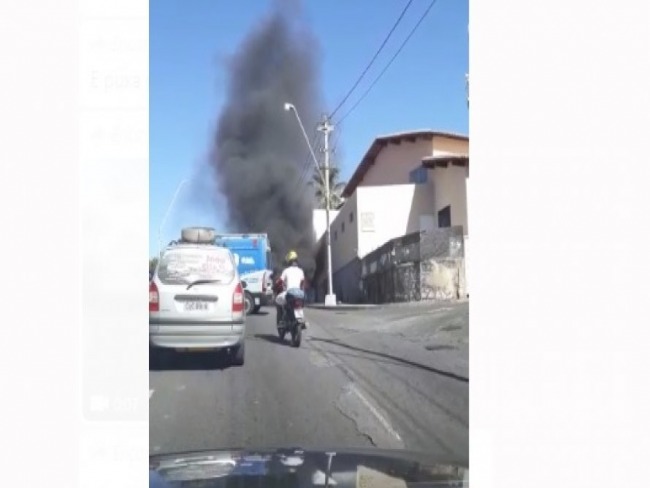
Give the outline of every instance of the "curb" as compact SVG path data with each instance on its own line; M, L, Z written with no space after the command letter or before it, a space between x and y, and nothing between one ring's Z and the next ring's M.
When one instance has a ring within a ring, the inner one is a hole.
M365 304L355 305L337 305L333 306L321 304L307 304L307 308L332 311L348 311L371 310L376 310L382 307L378 305L369 305Z
M343 311L347 310L351 311L370 310L377 310L383 308L404 308L429 307L433 305L439 305L443 306L452 305L459 305L469 303L469 298L460 298L462 299L440 300L429 300L406 302L389 302L381 304L340 304L332 306L319 303L306 304L306 308L335 311Z

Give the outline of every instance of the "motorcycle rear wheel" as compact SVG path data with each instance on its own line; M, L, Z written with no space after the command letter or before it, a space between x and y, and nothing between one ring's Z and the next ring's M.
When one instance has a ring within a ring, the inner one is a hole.
M295 327L294 328L291 333L291 343L293 347L300 347L301 341L302 331L302 327L299 325Z
M299 324L298 326L294 328L291 332L291 345L294 347L300 347L300 343L302 339L302 326L301 328Z

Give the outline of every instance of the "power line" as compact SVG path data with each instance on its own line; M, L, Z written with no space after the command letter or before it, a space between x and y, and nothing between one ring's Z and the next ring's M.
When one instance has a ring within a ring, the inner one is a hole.
M358 78L352 87L330 115L331 119L347 100L359 84L381 52L411 5L414 0L409 0L407 4L396 21L380 46L364 70Z
M312 186L314 175L318 175L322 180L322 172L318 169L311 163L307 166L306 166L304 170L301 178L300 187L302 188L303 194ZM322 151L322 145L320 145L314 149L317 153Z
M339 126L337 126L337 131L335 136L335 140L333 141L332 148L332 154L336 154L337 149L339 144L342 132L342 128L339 124Z
M319 169L314 167L314 166L310 159L310 164L305 167L305 171L303 173L302 183L300 185L301 190L300 191L302 197L310 191L316 191L313 187L314 181L314 176L318 174L319 180L323 180L322 179L323 172ZM318 153L322 152L323 147L322 143L315 148L315 152Z
M334 137L334 139L330 153L332 155L336 154L336 150L340 141L342 132L341 127L342 126L338 126L336 134ZM341 169L340 163L336 157L334 160L330 161L330 183L332 183L332 171L337 170L339 171L339 178ZM303 188L303 195L311 186L308 182ZM323 146L321 142L316 152L319 152L323 150ZM319 182L322 181L323 174L321 172L319 175ZM334 191L334 187L332 185L329 190ZM312 175L319 174L314 172Z
M302 179L303 183L307 183L311 178L314 171L314 161L310 151L306 158L303 168L303 175ZM315 124L314 130L314 134L311 139L311 147L313 147L316 157L320 157L318 155L322 149L322 143L317 141L319 135L318 132L318 123ZM318 165L316 168L319 169Z
M382 71L379 74L364 93L336 124L339 124L348 117L365 98L385 73L403 49L438 0L432 0L427 8L401 45Z
M310 173L311 175L310 168L313 168L314 163L312 159L311 152L308 152L306 159L302 167L301 173L298 182L299 187L303 187L307 183ZM316 142L316 138L318 137L318 123L315 123L314 125L311 143L312 148ZM317 151L319 150L317 147Z

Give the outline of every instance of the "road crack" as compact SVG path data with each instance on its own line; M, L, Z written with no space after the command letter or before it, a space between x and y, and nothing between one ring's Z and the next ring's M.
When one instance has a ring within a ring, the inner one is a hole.
M358 432L368 438L374 447L389 448L404 448L404 444L400 436L391 426L385 418L363 393L362 394L354 383L349 383L343 390L336 403L336 407L343 415L352 420L355 424Z
M364 431L361 427L355 415L352 415L346 411L346 409L337 401L335 405L338 411L345 417L352 421L355 425L356 431L361 435L367 439L373 447L379 447L371 435Z

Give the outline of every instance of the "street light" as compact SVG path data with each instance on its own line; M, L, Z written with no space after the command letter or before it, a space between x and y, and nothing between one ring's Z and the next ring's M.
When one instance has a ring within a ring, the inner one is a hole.
M171 210L179 194L181 189L189 182L189 179L184 179L178 185L170 203L167 208L166 212L160 224L158 232L159 252L159 257L162 253L162 229L165 224Z
M325 154L324 169L324 175L321 171L320 166L313 150L310 142L295 105L285 102L284 107L285 111L292 111L295 115L313 159L325 186L326 208L326 226L327 230L326 235L327 248L328 280L328 293L325 299L325 305L332 306L336 306L336 296L333 292L332 275L332 262L331 243L330 220L330 209L329 164L329 135L334 128L327 119L319 125L318 130L324 133L324 150Z
M303 125L300 117L296 108L293 104L289 103L285 103L284 106L286 112L293 111L296 117L308 147L314 163L324 184L327 184L325 180L321 170L320 165L311 145L309 138Z

